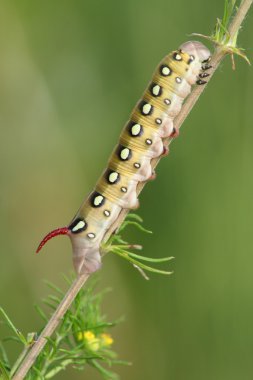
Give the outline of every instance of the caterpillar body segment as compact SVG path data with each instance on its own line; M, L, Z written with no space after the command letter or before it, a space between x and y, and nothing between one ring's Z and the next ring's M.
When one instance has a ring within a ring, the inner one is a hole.
M210 52L202 43L194 41L190 41L183 44L175 51L166 56L158 66L146 90L134 109L120 136L119 142L109 159L107 167L98 181L93 191L83 203L72 221L68 226L52 231L43 239L38 248L37 253L49 239L60 234L65 234L69 236L72 244L73 252L73 261L75 269L78 274L91 273L100 268L101 260L99 249L106 232L118 217L122 209L134 209L138 207L137 188L138 183L146 181L155 177L151 165L151 159L167 154L168 149L164 148L163 139L167 137L176 137L178 133L175 129L173 123L174 118L179 114L185 98L190 94L192 85L205 83L208 76L207 70L209 69Z

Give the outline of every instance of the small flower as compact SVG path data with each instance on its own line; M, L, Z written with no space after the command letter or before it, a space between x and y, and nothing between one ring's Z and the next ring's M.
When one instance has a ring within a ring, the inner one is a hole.
M91 331L88 330L83 332L78 332L77 336L77 340L80 341L84 341L88 349L95 351L99 350L100 346L100 342L99 339L96 338L95 334Z
M89 342L93 341L95 338L95 336L93 332L89 331L85 331L84 333L83 331L83 339L88 341Z
M112 345L114 341L110 334L109 334L104 333L100 335L101 342L101 346L104 347L108 347Z
M84 341L87 348L93 351L98 351L98 350L106 347L110 347L113 343L114 341L110 334L104 333L103 333L98 336L95 335L92 331L88 330L86 331L81 331L77 333L76 338L79 341Z

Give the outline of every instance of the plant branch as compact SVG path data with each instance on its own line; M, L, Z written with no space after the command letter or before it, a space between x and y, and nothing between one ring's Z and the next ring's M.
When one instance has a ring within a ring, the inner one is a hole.
M22 380L26 375L47 342L46 338L51 336L59 324L62 318L81 288L89 278L88 274L80 276L74 281L69 290L37 340L27 355L22 364L14 376L12 380ZM196 86L188 97L182 108L179 115L175 118L174 123L175 128L179 129L204 90L206 86ZM238 9L229 26L228 31L230 34L230 40L233 40L237 34L246 15L249 9L252 4L253 0L243 0ZM210 63L212 67L209 72L210 72L209 81L217 69L220 63L228 53L224 47L225 46L217 46L215 50ZM105 235L104 242L108 241L111 236L120 226L124 220L128 212L128 210L123 209L118 218ZM160 158L156 158L151 161L152 168L156 167L160 160ZM137 190L137 194L140 193L145 185L145 183L139 183ZM164 144L168 146L173 141L172 137L164 140Z
M239 7L237 12L233 19L228 28L228 31L231 37L229 38L233 41L233 37L238 33L243 22L252 4L252 0L245 0L241 2L240 7Z
M61 321L62 318L70 306L72 302L86 281L88 280L89 276L88 274L85 274L78 277L73 283L60 304L54 313L44 329L40 335L38 339L34 344L20 367L12 379L19 380L23 379L35 361L39 354L42 350L47 342L46 338L51 336Z

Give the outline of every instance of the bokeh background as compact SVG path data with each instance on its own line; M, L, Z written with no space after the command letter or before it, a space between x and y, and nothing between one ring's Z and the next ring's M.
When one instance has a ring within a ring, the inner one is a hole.
M131 110L142 93L156 65L162 57L188 39L191 32L210 34L216 20L223 12L223 1L182 0L94 1L80 0L68 1L0 0L0 163L1 167L0 202L1 257L0 274L0 304L23 332L39 330L41 322L32 305L48 294L43 278L66 288L60 273L71 273L71 245L66 238L53 239L39 256L34 255L37 244L46 232L70 221L84 197L92 188L101 172ZM134 362L132 367L114 367L123 379L141 380L252 379L253 367L253 279L252 275L253 259L253 174L253 118L252 103L253 69L236 57L236 71L232 71L231 62L227 57L184 125L180 137L171 145L171 154L159 164L157 180L147 185L141 196L140 214L154 234L145 236L130 229L128 234L131 241L144 244L146 256L174 255L176 259L169 266L175 273L168 278L155 275L147 282L126 262L115 256L106 256L100 275L100 287L112 287L113 291L104 299L103 310L111 321L124 314L126 320L112 331L119 357ZM240 36L240 45L246 48L249 58L253 59L252 11L247 18ZM79 373L69 369L57 379L100 379L95 372ZM8 345L13 361L20 350L14 342ZM7 332L0 326L1 337Z

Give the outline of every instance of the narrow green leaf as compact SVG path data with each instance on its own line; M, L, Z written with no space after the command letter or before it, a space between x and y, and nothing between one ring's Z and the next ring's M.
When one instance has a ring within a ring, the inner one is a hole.
M115 251L115 253L132 263L147 271L148 271L159 274L169 275L173 273L173 272L166 271L157 269L152 267L150 267L132 258L127 255L126 254L119 251Z
M46 374L45 379L49 379L53 377L58 373L63 370L65 370L67 366L73 362L72 359L66 359L65 361L61 361L63 362L59 365L55 367Z
M53 338L49 337L45 337L45 338L52 346L52 347L56 348L57 347L56 344L55 340Z
M10 378L10 377L7 370L6 371L5 365L0 359L0 379L3 380L9 380Z
M41 309L39 305L35 304L34 303L34 307L35 309L41 317L47 324L48 320L48 319L46 315L42 309Z
M9 380L10 378L10 377L7 371L6 370L4 365L2 361L0 359L0 380Z
M62 274L63 279L67 282L68 285L71 285L72 283L72 279L71 278L67 278L69 277L67 276L63 273Z
M105 323L101 323L96 325L91 325L89 328L90 330L103 329L105 328L112 327L118 324L118 322L112 322L108 323L110 322L106 323L105 321Z
M140 259L140 260L144 261L157 263L170 261L171 260L175 258L171 256L172 257L156 258L151 258L139 255L136 254L129 251L127 251L121 250L125 253L134 258Z
M126 218L126 220L131 219L135 220L141 223L143 222L143 220L138 214L130 213L129 213Z
M84 358L82 359L74 359L73 362L75 365L85 365L83 364L87 363L86 357L84 360Z
M4 347L0 341L0 351L2 355L3 360L5 364L5 366L10 367L10 365L8 357Z
M137 222L133 221L125 221L122 225L120 229L119 228L119 232L123 231L128 225L130 225L134 226L141 231L147 233L152 234L152 231L145 229L142 225Z
M44 280L45 284L50 288L53 290L54 290L62 296L64 296L64 293L61 289L51 282L47 280Z
M20 344L21 343L23 344L18 337L14 336L8 336L10 337L6 337L2 339L3 342L12 341L14 341Z
M24 336L14 325L8 316L2 308L0 306L0 312L3 316L4 317L6 322L9 327L15 334L24 345L28 344L27 343L26 340Z
M108 243L111 244L114 242L117 243L127 245L125 244L129 244L126 241L121 238L121 236L116 234L117 235L112 235L112 236Z
M113 380L117 380L119 379L118 375L108 370L107 370L102 366L95 360L92 360L91 362L94 367L99 370L100 373L107 379Z
M48 300L50 300L56 303L57 306L61 301L62 300L58 297L54 295L49 295L48 298Z
M44 377L39 369L35 366L33 366L32 369L37 375L39 377L35 379L37 380L40 379L40 380L44 380ZM32 377L33 379L33 376Z
M56 308L57 307L53 304L47 299L43 299L42 302L46 305L50 307L51 309L55 310Z

